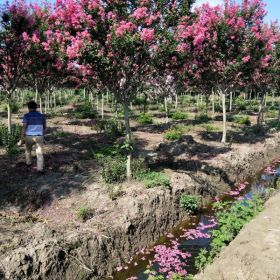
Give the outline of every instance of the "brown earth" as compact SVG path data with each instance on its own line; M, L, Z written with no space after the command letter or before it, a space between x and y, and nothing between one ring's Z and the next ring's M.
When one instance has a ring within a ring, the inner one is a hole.
M146 157L151 166L157 169L163 169L171 176L171 190L163 190L159 188L146 190L142 183L134 181L122 185L125 194L115 200L109 198L107 186L99 179L97 162L87 156L96 143L105 143L109 140L103 135L98 135L92 127L94 123L89 120L73 120L66 112L49 120L49 130L46 138L47 142L45 154L46 162L46 174L38 177L32 170L26 170L23 155L12 159L0 155L0 277L2 272L6 279L70 279L101 279L114 273L115 267L125 262L139 250L152 244L168 230L187 218L185 213L179 208L179 198L182 193L199 194L206 198L217 195L231 188L238 182L252 175L280 154L280 133L268 133L258 136L244 132L232 132L231 136L234 140L231 146L225 147L218 142L220 133L205 134L199 129L184 136L182 140L173 142L163 142L162 134L169 125L138 126L135 134L138 154ZM79 207L89 207L91 216L84 224L78 219L76 214Z
M265 210L252 221L243 228L239 234L221 253L219 257L215 259L213 264L209 265L204 272L196 276L194 280L276 280L280 280L280 217L279 213L280 197L280 193L270 199L266 204Z

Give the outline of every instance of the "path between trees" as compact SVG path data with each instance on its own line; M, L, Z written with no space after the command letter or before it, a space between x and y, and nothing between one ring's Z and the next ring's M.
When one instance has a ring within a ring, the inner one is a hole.
M246 225L233 242L223 250L220 256L215 260L213 264L208 266L203 273L196 276L195 280L280 280L280 217L279 213L280 201L280 193L267 201L265 210L252 221Z

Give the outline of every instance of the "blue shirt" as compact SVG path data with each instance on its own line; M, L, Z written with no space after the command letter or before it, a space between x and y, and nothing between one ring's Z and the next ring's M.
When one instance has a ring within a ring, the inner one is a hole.
M44 127L45 119L44 115L36 111L32 111L24 115L22 122L27 125L27 127L25 131L25 135L30 136L43 136L44 132Z

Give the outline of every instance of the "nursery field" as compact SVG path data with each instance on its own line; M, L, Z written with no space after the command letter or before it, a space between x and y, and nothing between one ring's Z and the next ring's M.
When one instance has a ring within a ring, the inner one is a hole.
M268 22L265 0L225 0L219 5L192 0L58 0L42 1L10 0L0 5L0 280L199 280L280 280L279 198L280 154L280 28L277 22Z
M219 96L215 96L214 112L211 104L206 108L205 98L189 95L178 96L176 100L168 100L167 116L161 100L145 100L140 96L130 105L131 125L133 139L132 168L132 178L127 182L126 175L125 133L120 105L114 103L111 95L93 96L84 95L84 91L66 91L62 98L50 104L50 108L46 108L47 124L44 149L45 163L45 174L37 174L35 160L31 167L25 166L24 147L17 147L21 119L28 109L17 102L12 115L14 141L8 142L5 132L5 102L1 106L1 167L0 171L1 227L1 255L17 249L20 242L27 245L30 235L35 242L43 243L53 235L48 230L54 230L56 239L59 232L68 235L76 235L87 240L89 233L106 238L108 232L117 230L138 231L137 219L144 219L148 228L147 236L141 240L131 240L132 248L127 247L119 257L114 259L110 274L116 279L149 279L153 276L144 273L151 262L156 262L159 257L151 258L152 244L168 244L170 237L198 238L199 248L180 247L179 243L173 245L173 254L184 254L184 250L192 251L193 256L189 261L188 271L195 273L207 262L205 258L199 255L199 249L210 245L207 241L211 228L216 226L212 210L208 207L205 215L201 211L212 198L224 197L225 193L234 198L241 194L245 186L241 185L241 191L236 193L235 186L248 177L255 177L258 171L276 157L279 149L278 132L278 98L269 97L266 103L263 127L256 126L260 101L255 98L251 100L245 99L242 95L233 98L231 112L228 112L228 144L221 143L222 133L222 115L219 102ZM176 213L154 219L153 213L142 214L165 206L160 204L167 199L165 195L170 192L174 200ZM76 277L93 273L84 268L91 268L89 258L84 256L72 262L79 267ZM135 252L135 247L141 252L132 265L126 264ZM178 267L170 267L170 271L183 272L186 268L182 264ZM245 211L242 224L256 214ZM175 233L164 233L185 219L185 222L174 229ZM158 229L151 230L152 223L162 220ZM25 269L20 266L16 266L11 269L15 274ZM277 181L273 180L266 188L271 192ZM270 167L266 174L275 173L276 167ZM21 258L18 251L14 256L16 264ZM143 200L147 195L151 199L146 206ZM168 247L160 253L167 256ZM204 223L200 233L199 222ZM49 261L43 257L46 267ZM195 214L189 221L187 216ZM221 204L216 207L229 207ZM231 166L226 165L229 158ZM195 224L199 228L192 230ZM166 236L158 240L159 236Z

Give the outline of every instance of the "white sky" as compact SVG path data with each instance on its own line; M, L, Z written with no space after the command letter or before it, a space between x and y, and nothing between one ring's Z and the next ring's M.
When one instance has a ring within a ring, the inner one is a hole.
M223 0L197 0L194 6L199 6L204 3L208 2L210 4L214 6L218 5L223 4Z

